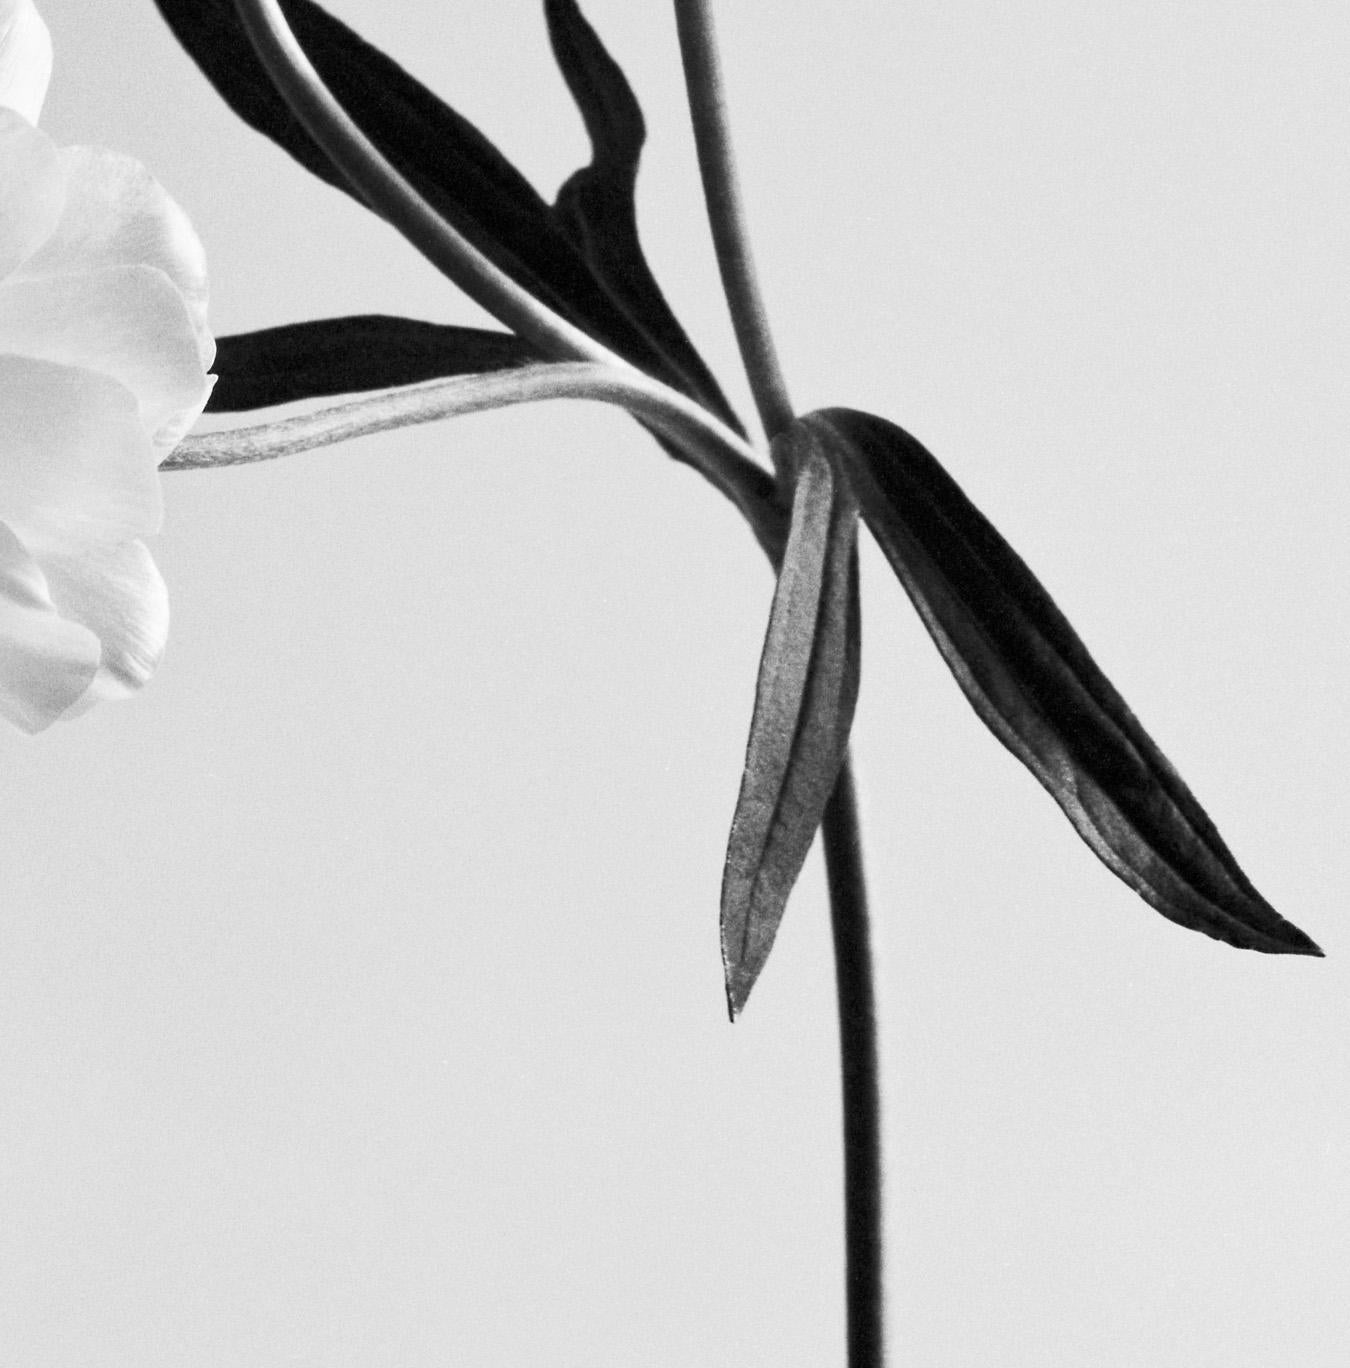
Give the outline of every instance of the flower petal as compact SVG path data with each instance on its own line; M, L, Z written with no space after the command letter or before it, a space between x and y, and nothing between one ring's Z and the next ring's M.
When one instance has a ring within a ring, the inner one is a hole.
M0 279L8 275L48 241L62 215L65 203L65 178L58 151L47 136L10 109L0 108L0 213Z
M116 266L151 266L162 271L179 290L192 322L203 370L208 369L214 356L214 345L206 320L208 289L204 249L186 214L137 160L105 149L80 146L61 149L58 156L68 184L64 212L42 251L23 264L23 276L57 275Z
M43 730L81 700L98 672L101 650L98 638L86 627L61 617L51 601L44 574L12 530L0 522L0 715L30 734Z
M49 32L31 0L0 0L0 105L14 109L33 125L37 123L52 70L52 46Z
M160 269L147 266L118 266L87 273L17 278L0 284L0 351L106 373L136 395L146 432L154 438L163 428L171 448L200 414L210 389L200 363L195 332L180 292Z
M120 541L158 529L163 514L155 450L141 424L135 396L113 378L90 371L22 356L0 355L0 518L25 539L50 534L70 535L77 528L81 537Z
M166 586L145 545L139 541L111 543L45 540L32 548L46 578L51 599L63 616L83 625L97 636L103 648L99 668L76 712L82 712L97 702L125 698L148 682L163 655L170 621Z

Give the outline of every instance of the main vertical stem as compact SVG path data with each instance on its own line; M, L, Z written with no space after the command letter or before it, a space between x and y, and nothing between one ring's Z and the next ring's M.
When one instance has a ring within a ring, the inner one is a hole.
M841 1048L845 1187L848 1368L880 1368L884 1362L883 1195L879 1069L873 965L856 793L850 760L846 757L824 816L822 830L833 931Z
M849 1368L883 1368L884 1353L883 1227L880 1098L875 1000L867 902L856 797L850 761L846 756L822 821L833 934L840 1027L845 1179L846 1285ZM766 435L772 439L794 419L758 288L734 168L722 81L709 0L673 0L705 198L723 286L742 358ZM789 481L791 472L778 467L779 482Z

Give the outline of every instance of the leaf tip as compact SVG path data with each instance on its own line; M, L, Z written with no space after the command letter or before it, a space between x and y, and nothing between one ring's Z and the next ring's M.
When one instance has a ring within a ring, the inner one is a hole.
M1319 958L1326 958L1325 952L1305 933L1291 923L1285 922L1285 944L1278 953L1287 953Z
M758 976L758 968L752 969L746 964L731 957L724 942L723 953L724 987L729 1021L734 1024L744 1009Z

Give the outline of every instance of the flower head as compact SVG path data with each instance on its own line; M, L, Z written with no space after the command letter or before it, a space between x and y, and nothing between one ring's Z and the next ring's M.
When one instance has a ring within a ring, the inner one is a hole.
M50 37L31 0L0 0L0 437L0 715L31 733L104 699L126 696L148 681L162 654L169 624L165 586L141 538L158 530L162 515L158 465L199 416L210 392L214 344L206 323L207 285L203 249L185 215L137 161L91 146L58 148L36 127L51 67Z

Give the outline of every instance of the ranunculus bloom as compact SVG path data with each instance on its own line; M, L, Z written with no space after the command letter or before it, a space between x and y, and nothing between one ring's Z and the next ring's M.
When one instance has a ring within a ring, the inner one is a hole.
M206 324L207 287L203 249L185 215L138 162L119 154L90 147L58 148L35 127L51 67L50 38L31 0L0 0L0 714L29 733L81 712L98 700L127 696L147 681L162 655L169 621L165 586L140 536L158 531L162 513L157 465L200 415L210 391L214 344Z

